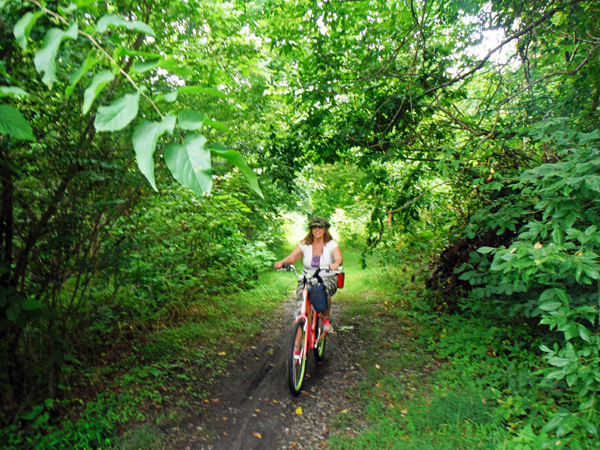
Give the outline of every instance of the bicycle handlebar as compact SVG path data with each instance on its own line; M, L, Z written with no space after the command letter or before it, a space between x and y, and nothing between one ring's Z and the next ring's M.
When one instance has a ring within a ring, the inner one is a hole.
M300 275L299 276L294 265L290 264L283 264L281 269L277 269L277 271L293 271L296 276L300 279L301 279L305 276L304 274ZM324 266L319 268L322 274L323 273L331 273L338 274L342 273L343 269L341 265L337 270L333 270L328 267ZM310 277L313 278L315 277Z

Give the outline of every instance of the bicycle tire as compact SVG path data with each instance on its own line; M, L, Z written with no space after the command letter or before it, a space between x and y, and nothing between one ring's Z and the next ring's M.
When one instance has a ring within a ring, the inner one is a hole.
M295 324L290 338L288 352L288 383L292 395L297 396L300 394L304 380L306 368L306 356L304 352L306 336L304 330L304 320L299 320ZM294 351L296 340L299 332L301 335L300 344L301 354L299 359L294 357Z
M314 351L315 358L317 362L321 362L324 358L326 343L326 335L323 331L323 322L321 317L317 316L316 322L316 326L315 337L319 339L316 343Z

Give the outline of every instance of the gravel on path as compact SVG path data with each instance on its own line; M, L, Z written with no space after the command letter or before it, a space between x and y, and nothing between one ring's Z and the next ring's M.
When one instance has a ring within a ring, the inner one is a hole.
M364 370L353 363L352 355L360 350L359 328L356 324L348 325L341 322L343 306L334 304L331 317L335 332L328 334L324 361L316 363L313 353L309 354L303 392L297 397L292 396L287 385L286 350L293 324L292 315L293 301L290 300L267 321L253 343L242 352L214 382L214 388L195 422L188 425L191 429L184 450L320 449L326 447L334 419L341 414L360 413L350 401L347 393L364 378Z

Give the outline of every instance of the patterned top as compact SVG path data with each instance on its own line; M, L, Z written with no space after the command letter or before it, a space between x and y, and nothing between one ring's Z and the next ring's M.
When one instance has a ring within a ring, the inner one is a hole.
M316 270L319 267L328 267L335 262L332 252L339 245L333 240L331 240L324 245L322 254L320 257L319 266L314 268L312 265L312 244L310 245L299 244L303 254L303 263L304 273L307 275L312 276ZM335 273L320 273L320 276L325 277L336 275Z

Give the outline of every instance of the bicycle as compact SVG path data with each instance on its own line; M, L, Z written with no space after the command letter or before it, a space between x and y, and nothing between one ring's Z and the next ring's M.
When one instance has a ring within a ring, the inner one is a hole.
M308 288L312 279L316 279L316 275L309 279L304 275L298 275L294 266L290 264L285 264L277 271L293 271L297 278L304 282L302 294L303 301L300 314L296 319L289 342L287 358L287 369L288 382L291 393L295 396L299 395L301 391L305 376L307 356L309 350L314 350L314 355L317 362L320 362L324 356L327 334L323 329L323 316L313 308L311 303ZM342 266L337 270L332 270L328 268L323 268L319 269L319 273L334 273L338 274L342 273ZM300 350L299 354L293 350Z

